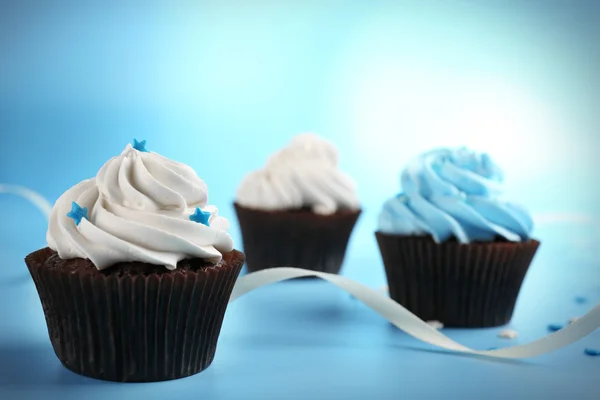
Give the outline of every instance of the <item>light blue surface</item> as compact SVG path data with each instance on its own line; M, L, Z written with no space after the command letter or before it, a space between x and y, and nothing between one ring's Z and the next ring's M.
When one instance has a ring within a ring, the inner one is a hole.
M45 222L35 209L20 199L4 196L0 198L3 221L0 250L4 257L0 296L0 398L38 399L120 398L177 399L331 399L466 398L482 396L501 399L562 398L597 399L600 394L597 379L600 368L600 358L584 355L585 347L600 348L600 332L595 332L580 342L551 354L525 361L499 361L440 353L399 331L361 304L336 288L321 281L286 282L259 289L229 305L213 365L199 375L177 381L151 384L115 384L80 377L63 368L54 355L49 342L39 299L22 260L24 255L42 245ZM565 226L557 224L537 229L543 244L526 279L513 321L509 326L520 333L516 341L496 338L500 328L476 330L444 330L449 336L470 347L484 349L527 342L545 335L548 323L567 323L569 318L583 314L600 300L600 265L592 243L580 242L583 237L598 236L598 227L570 223ZM375 287L385 284L383 269L371 232L360 228L355 232L343 271L345 275ZM576 296L586 297L587 303L577 304Z
M0 182L27 185L55 201L64 190L93 175L109 157L119 154L133 138L146 139L148 148L192 166L209 185L209 199L231 223L234 240L241 242L231 203L237 186L246 172L259 167L296 132L315 131L338 144L342 168L356 180L364 210L351 241L343 274L377 288L386 282L373 234L381 204L398 190L398 173L410 158L433 147L464 145L489 153L507 173L507 197L529 207L537 224L533 234L544 243L527 277L511 327L521 334L514 342L496 338L498 329L447 332L451 337L478 349L523 343L545 335L548 323L564 323L600 302L600 225L600 177L597 106L600 102L599 1L448 0L430 1L296 1L203 1L193 2L147 2L129 5L24 1L0 4ZM583 355L585 347L600 348L599 331L565 350L524 362L501 362L437 353L389 326L385 321L337 289L319 281L284 283L258 290L229 306L214 364L200 375L175 382L124 385L84 379L64 369L52 353L39 300L22 261L26 254L45 245L46 222L32 206L12 196L0 195L0 399L144 398L149 399L346 399L492 398L513 399L563 398L598 399L600 358ZM574 301L575 295L590 299L583 305Z

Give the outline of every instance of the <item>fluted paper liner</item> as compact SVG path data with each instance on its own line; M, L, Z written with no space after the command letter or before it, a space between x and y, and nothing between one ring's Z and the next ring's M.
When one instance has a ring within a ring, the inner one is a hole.
M342 210L330 215L320 215L308 210L272 211L250 209L234 203L241 230L246 263L249 272L275 267L288 266L317 271L337 274L340 270L345 256L348 242L361 210Z
M540 244L536 239L518 243L506 242L497 242L462 244L455 242L436 243L429 237L416 237L393 235L377 232L376 236L384 264L388 282L390 297L424 320L438 320L448 327L462 327L469 328L502 326L510 321L521 286L530 264Z
M38 291L44 311L51 343L58 358L65 367L79 374L99 379L126 382L144 382L170 380L193 375L207 368L213 360L224 315L234 284L243 264L244 255L236 251L226 254L222 265L195 270L184 270L131 274L115 272L106 275L93 268L65 269L48 267L45 262L54 252L47 247L28 255L25 260Z

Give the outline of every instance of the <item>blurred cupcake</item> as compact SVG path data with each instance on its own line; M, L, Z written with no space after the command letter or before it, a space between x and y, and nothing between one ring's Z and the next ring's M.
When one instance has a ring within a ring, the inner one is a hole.
M376 235L386 271L390 297L424 320L437 320L450 327L492 327L509 323L525 275L540 243L530 237L533 226L532 218L523 207L501 200L503 174L487 154L478 154L464 148L454 149L439 149L428 152L411 161L401 175L402 193L386 202L379 217L379 229Z
M272 267L291 266L322 272L339 273L351 233L361 211L353 181L338 169L338 154L336 148L329 142L313 134L303 134L294 138L289 145L271 157L264 168L248 175L241 184L237 192L235 207L240 224L248 271L255 271Z
M145 150L144 141L130 145L119 155L112 158L101 168L96 177L77 184L60 197L52 210L47 235L48 247L29 254L25 260L38 291L44 311L51 343L58 358L65 367L77 373L99 379L128 382L158 381L175 379L195 374L209 366L213 359L226 307L236 279L244 262L244 255L233 249L232 239L227 233L228 221L219 215L216 208L207 204L207 186L190 167Z

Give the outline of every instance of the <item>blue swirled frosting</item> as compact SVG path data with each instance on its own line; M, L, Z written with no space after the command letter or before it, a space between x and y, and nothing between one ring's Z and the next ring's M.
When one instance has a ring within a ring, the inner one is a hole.
M388 200L384 205L379 217L379 231L390 234L405 235L431 235L436 242L441 242L455 237L461 244L476 241L491 241L499 237L515 242L528 240L533 227L533 222L529 213L520 206L501 199L503 175L500 169L487 154L476 153L463 147L456 149L437 149L423 154L411 161L401 175L402 193Z

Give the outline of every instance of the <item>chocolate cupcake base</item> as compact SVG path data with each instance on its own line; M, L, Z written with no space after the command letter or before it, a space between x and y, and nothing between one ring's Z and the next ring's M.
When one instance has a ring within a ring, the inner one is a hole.
M424 320L438 320L448 327L480 328L505 325L510 321L521 286L530 264L540 244L536 239L521 243L503 242L473 243L466 245L454 242L435 243L431 237L416 237L393 235L376 232L376 236L385 267L388 282L390 297Z
M57 357L65 367L76 373L98 379L123 382L145 382L171 380L193 375L207 368L213 360L224 315L233 287L244 261L244 255L236 250L225 254L217 266L198 259L181 261L175 271L168 271L165 267L139 263L120 263L104 271L98 271L89 260L80 259L62 260L52 249L44 248L27 256L25 260L38 291L44 312L51 342Z
M250 209L234 203L241 230L248 271L252 272L268 268L289 266L322 272L337 274L341 268L350 236L361 211L357 210L342 210L330 215L319 215L308 209L283 211L269 211Z

